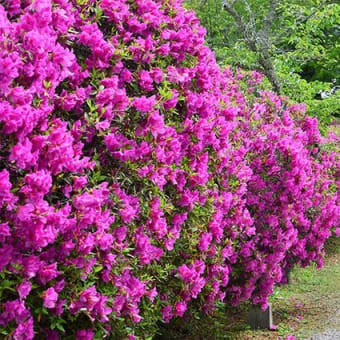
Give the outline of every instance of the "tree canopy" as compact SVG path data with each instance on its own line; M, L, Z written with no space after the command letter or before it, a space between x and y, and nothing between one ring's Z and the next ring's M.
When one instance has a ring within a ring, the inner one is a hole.
M339 92L330 94L331 89L340 84L340 4L336 1L311 0L307 1L290 0L288 1L272 0L259 1L255 0L224 1L220 0L187 0L187 7L194 8L202 23L207 29L207 42L215 51L217 60L223 65L230 65L248 70L257 69L266 75L275 91L284 94L297 101L307 103L309 113L318 117L323 128L340 115ZM322 101L320 92L324 93Z

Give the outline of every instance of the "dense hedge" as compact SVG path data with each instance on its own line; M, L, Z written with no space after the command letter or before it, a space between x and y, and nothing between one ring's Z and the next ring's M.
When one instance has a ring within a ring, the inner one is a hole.
M220 70L211 51L204 44L204 30L192 12L184 10L178 0L101 0L37 0L31 1L5 0L0 7L0 335L9 339L70 339L117 339L153 336L159 320L166 321L202 307L208 313L220 299L235 305L247 299L264 307L275 283L284 281L287 270L295 263L307 265L316 260L321 266L324 242L339 225L339 212L337 189L339 174L337 153L329 151L331 142L320 137L316 120L305 116L303 106L290 104L288 100L261 90L261 74Z

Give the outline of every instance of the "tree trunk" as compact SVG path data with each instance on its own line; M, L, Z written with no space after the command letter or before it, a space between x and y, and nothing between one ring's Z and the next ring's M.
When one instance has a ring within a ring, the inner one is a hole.
M259 56L259 64L261 65L262 69L263 72L268 79L272 85L274 92L278 94L281 94L281 85L276 74L271 58L267 50L264 54Z

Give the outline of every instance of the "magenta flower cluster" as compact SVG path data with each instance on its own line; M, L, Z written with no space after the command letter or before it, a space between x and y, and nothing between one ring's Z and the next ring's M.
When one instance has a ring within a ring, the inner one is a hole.
M204 43L205 32L193 12L185 10L178 0L3 0L0 8L0 334L16 340L29 340L45 334L47 339L134 339L153 335L159 321L169 322L172 318L195 312L197 305L209 314L219 300L235 305L247 300L265 307L275 284L283 282L294 263L304 266L314 262L322 265L324 242L332 233L339 234L339 159L332 145L337 142L320 137L316 119L304 116L304 107L261 89L261 74L219 69L212 52Z

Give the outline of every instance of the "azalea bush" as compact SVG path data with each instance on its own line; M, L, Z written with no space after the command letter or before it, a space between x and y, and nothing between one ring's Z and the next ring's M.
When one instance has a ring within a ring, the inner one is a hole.
M7 339L120 339L151 338L157 330L157 324L202 309L209 314L220 300L235 305L247 299L265 308L274 285L284 281L287 270L295 263L307 265L316 260L321 266L324 241L333 233L339 233L338 179L339 175L338 154L332 145L337 142L320 137L316 120L305 115L303 107L261 89L262 75L256 72L246 73L220 69L210 49L204 45L205 32L193 12L185 10L178 1L124 0L40 0L28 1L6 0L0 6L0 335Z

